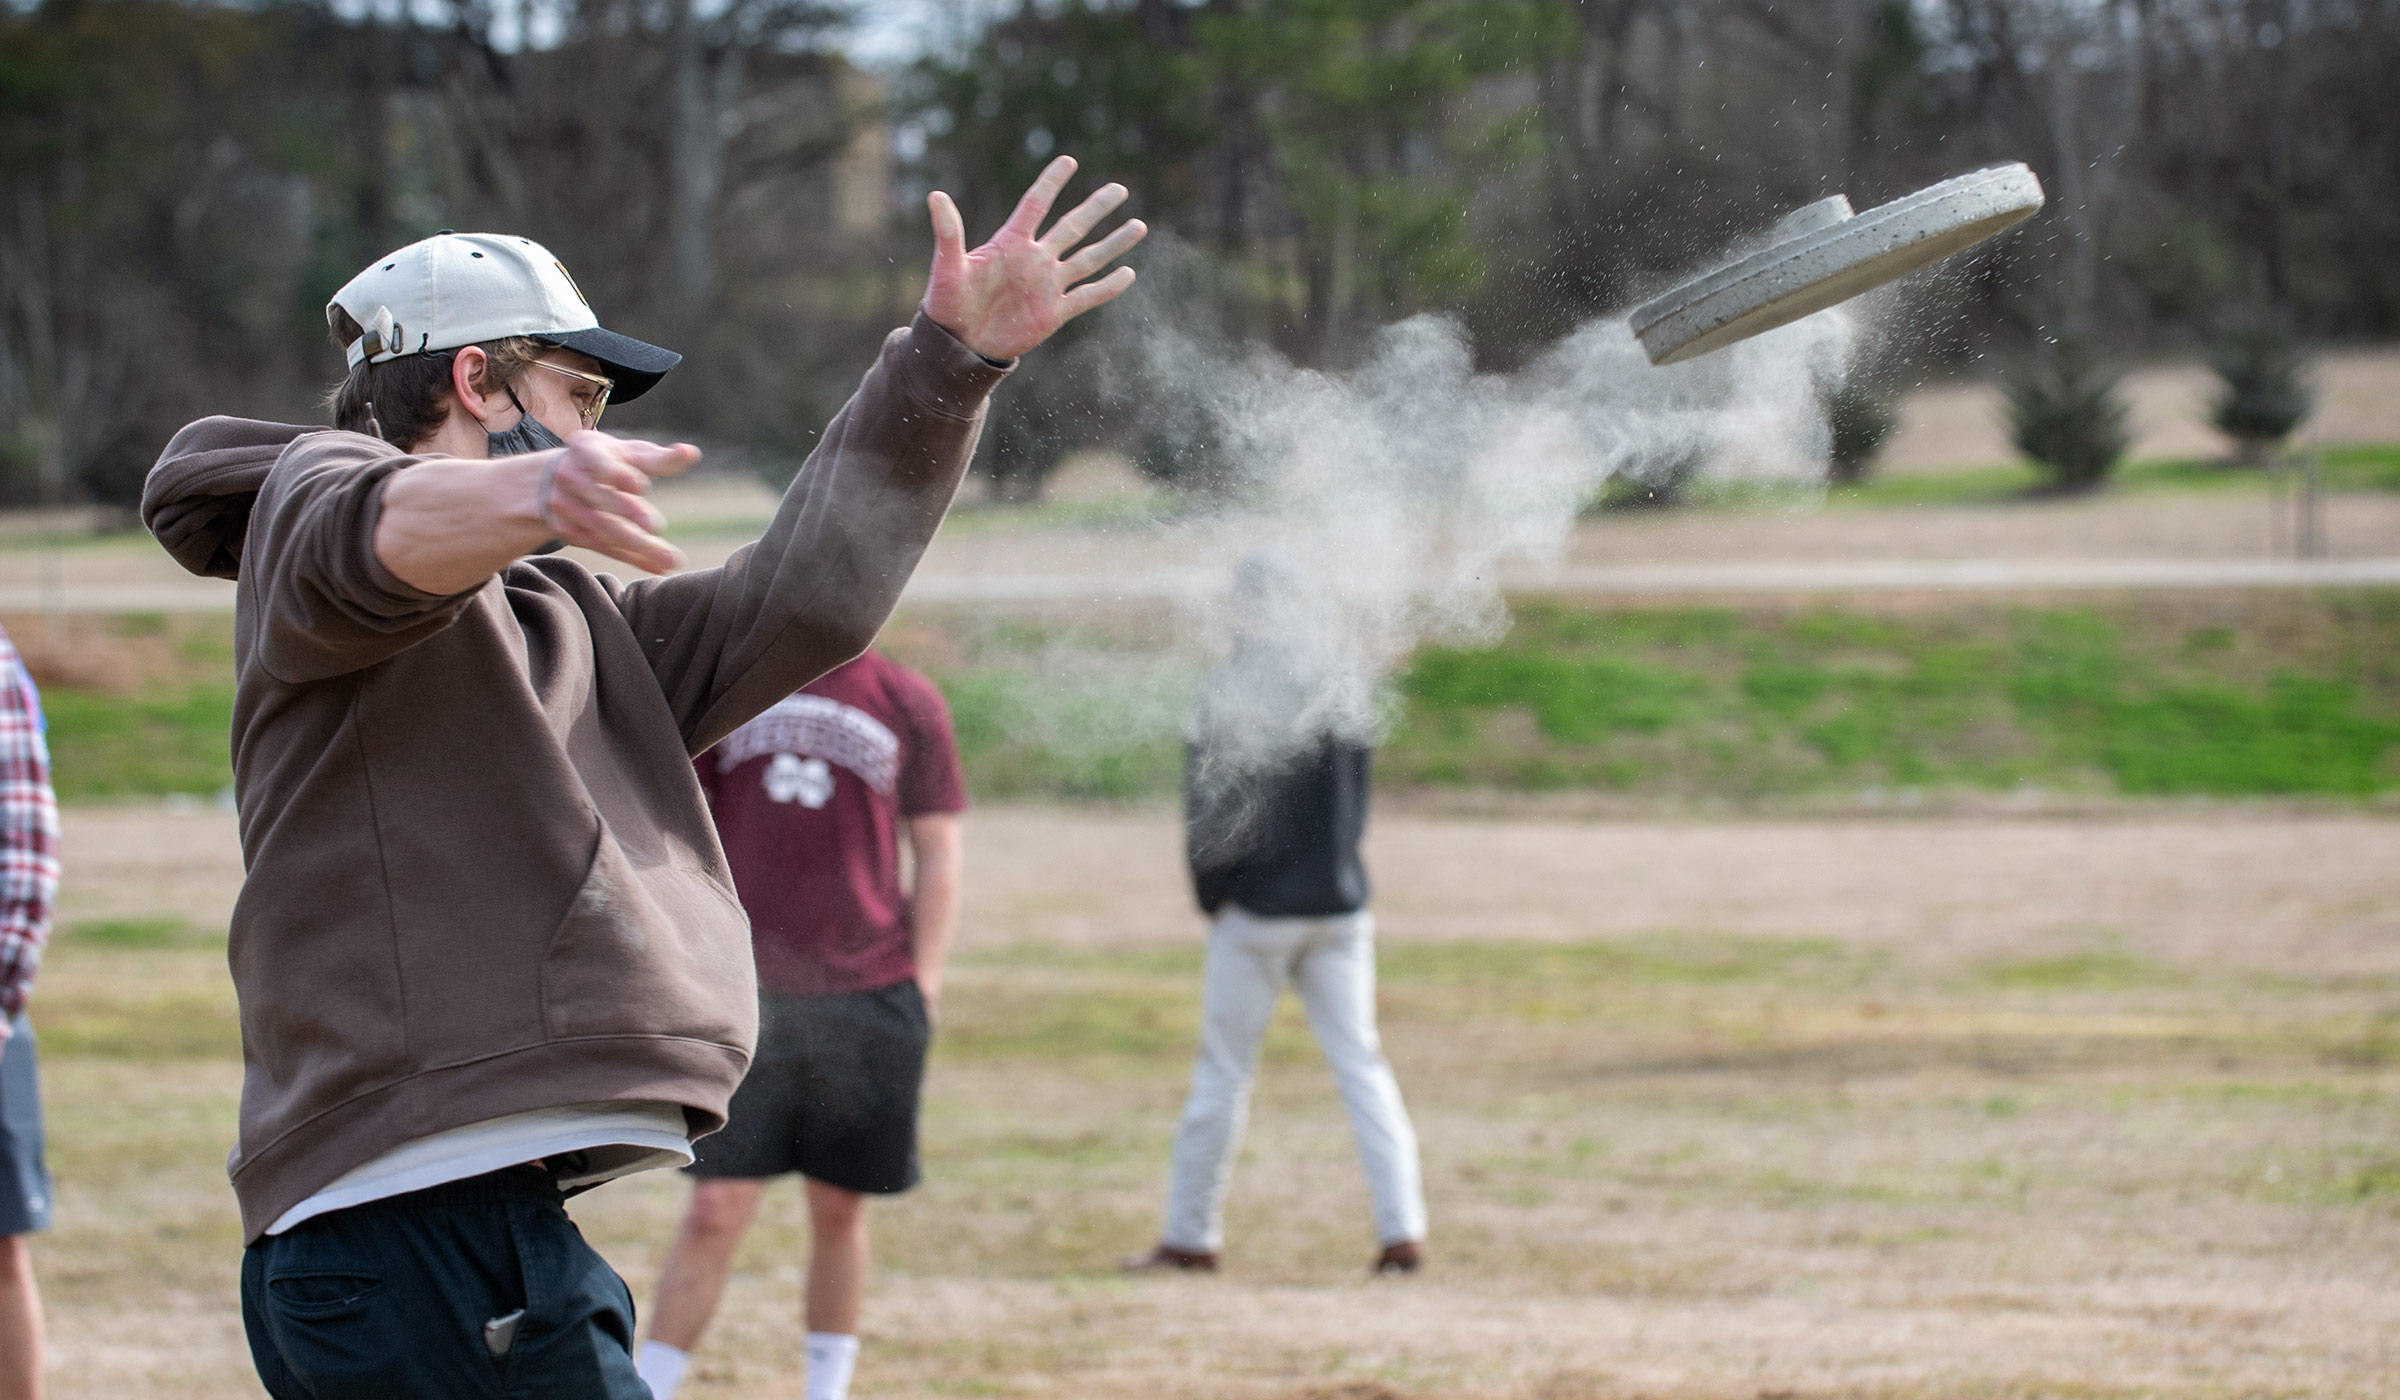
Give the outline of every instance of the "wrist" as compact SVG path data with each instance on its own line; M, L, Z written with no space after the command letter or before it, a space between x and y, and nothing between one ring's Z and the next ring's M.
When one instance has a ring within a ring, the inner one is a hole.
M560 531L556 515L556 492L559 473L564 464L566 453L565 449L552 449L542 454L543 459L536 482L534 504L535 515L547 538L556 538Z
M498 514L529 536L528 548L557 536L555 497L558 472L564 462L565 450L553 448L510 458L493 468L502 478L496 485Z
M919 310L929 322L995 368L1008 368L1014 364L1017 356L996 354L979 344L949 318L935 313L929 303L921 303Z

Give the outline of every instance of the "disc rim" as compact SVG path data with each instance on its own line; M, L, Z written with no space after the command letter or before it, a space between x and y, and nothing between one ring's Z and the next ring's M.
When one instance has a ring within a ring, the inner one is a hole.
M1943 259L2030 217L2046 203L2038 180L2023 162L2008 162L1966 172L1819 229L1773 245L1674 287L1637 308L1628 321L1655 365L1673 364L1779 327ZM1910 227L1928 207L1969 195L2001 199L2000 205L1958 224L1910 237ZM1829 272L1797 273L1830 246L1858 242L1859 251Z

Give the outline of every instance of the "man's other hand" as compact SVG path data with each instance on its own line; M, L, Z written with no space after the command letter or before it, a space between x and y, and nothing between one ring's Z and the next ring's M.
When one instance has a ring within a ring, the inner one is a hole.
M589 430L574 434L537 486L536 512L555 537L568 544L590 549L650 573L666 573L682 564L684 554L661 536L666 518L647 498L653 480L680 474L701 459L700 449L688 444L660 445Z
M1005 224L983 246L968 250L962 217L947 194L936 190L928 198L936 244L925 302L926 314L976 352L995 360L1009 360L1040 345L1071 319L1118 296L1134 283L1134 269L1123 266L1096 281L1088 281L1140 241L1148 230L1140 220L1128 220L1099 241L1077 250L1077 245L1129 196L1123 185L1105 184L1041 234L1040 225L1077 167L1072 157L1055 158L1027 191Z

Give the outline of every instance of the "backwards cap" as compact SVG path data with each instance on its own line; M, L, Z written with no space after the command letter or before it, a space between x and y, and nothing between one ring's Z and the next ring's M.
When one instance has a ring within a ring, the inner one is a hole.
M680 354L604 329L561 262L539 243L513 235L442 232L378 259L335 294L328 306L329 323L337 307L365 330L345 348L350 367L521 335L578 351L600 362L617 384L610 401L620 403L640 397L681 360Z

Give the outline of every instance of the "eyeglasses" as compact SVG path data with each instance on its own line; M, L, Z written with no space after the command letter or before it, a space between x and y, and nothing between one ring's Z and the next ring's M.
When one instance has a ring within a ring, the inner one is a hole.
M615 385L613 380L602 376L585 373L540 360L533 360L532 365L578 381L593 388L594 392L588 396L578 394L575 398L578 415L585 430L595 428L600 420Z

